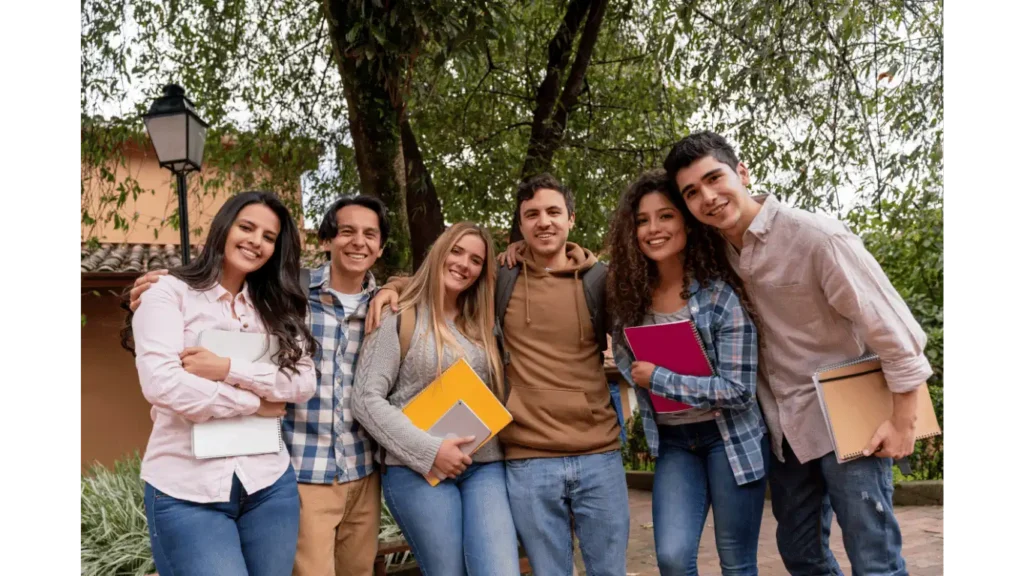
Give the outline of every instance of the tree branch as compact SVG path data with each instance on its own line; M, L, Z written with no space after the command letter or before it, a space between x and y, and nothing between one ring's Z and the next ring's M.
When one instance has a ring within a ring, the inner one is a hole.
M569 73L565 86L559 99L551 126L556 132L553 136L556 140L560 140L562 132L566 124L568 113L575 107L584 84L584 77L594 50L608 0L598 0L591 8L586 25L580 40L576 55Z
M745 47L749 49L756 49L756 47L747 40L739 35L724 23L707 14L695 6L696 2L695 1L690 3L693 5L693 11L707 21L720 29L735 40L741 43Z
M527 95L516 94L499 90L489 89L487 93L495 95L505 96L511 98L513 98L525 101L532 101L535 99Z
M466 127L466 117L468 112L468 108L470 103L482 84L494 69L493 61L490 53L489 46L485 46L488 66L487 70L467 97L463 110L462 119L463 130L465 131Z
M571 148L580 149L584 149L596 152L609 154L620 153L636 154L651 153L657 153L662 151L662 148L648 147L633 148L629 147L599 147L572 141L567 141L564 145Z
M618 59L608 60L594 60L591 64L595 66L600 65L622 63L636 61L641 60L647 57L651 53L647 52L646 53L634 56L626 57Z
M478 145L485 143L490 140L499 135L517 128L532 126L532 122L522 121L524 122L519 122L509 125L494 132L485 137L476 139L474 143Z
M885 188L885 184L882 180L877 154L870 131L870 124L863 110L863 103L864 97L860 90L860 83L854 71L845 57L845 51L829 28L824 17L815 9L814 13L817 17L820 26L837 52L836 59L849 77L857 94L858 104L855 108L856 113L861 121L862 129L867 142L875 173L876 183L876 191L875 196L876 204L880 205L881 196Z
M584 85L585 74L590 62L609 0L595 0L590 4L585 25L572 64L568 72L565 83L559 94L553 94L554 84L558 79L559 74L550 74L538 94L538 105L535 112L527 156L523 166L522 177L525 178L548 169L550 165L555 151L561 142L569 113L575 108ZM562 52L561 68L564 70L568 54ZM549 65L549 73L553 70Z
M562 75L569 61L574 39L592 5L591 0L571 0L559 28L548 44L548 58L545 77L536 91L536 106L534 110L530 141L522 173L526 177L538 171L537 167L545 165L544 154L541 149L546 141L547 126L558 99Z

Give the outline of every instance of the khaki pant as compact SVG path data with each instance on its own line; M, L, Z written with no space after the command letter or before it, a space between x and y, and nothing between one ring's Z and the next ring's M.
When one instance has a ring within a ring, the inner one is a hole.
M299 484L300 509L298 542L293 576L372 576L377 547L381 512L380 473L376 471L368 476L352 482L327 484Z

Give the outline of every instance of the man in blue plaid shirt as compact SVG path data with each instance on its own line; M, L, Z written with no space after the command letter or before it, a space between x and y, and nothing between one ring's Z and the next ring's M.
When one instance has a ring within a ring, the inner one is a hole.
M307 321L321 348L314 360L318 373L318 392L305 404L288 405L283 424L284 441L290 452L297 477L301 507L299 533L294 575L371 576L376 555L381 511L380 481L373 458L374 442L351 416L350 401L353 377L363 337L368 303L378 289L370 269L381 255L390 230L383 202L370 196L338 199L327 211L317 234L330 262L315 270L303 270L300 281L308 292L310 308ZM132 310L138 307L140 295L167 270L151 271L137 279L130 295Z
M308 284L310 310L307 321L321 348L314 360L319 373L317 393L305 404L289 405L283 424L284 441L290 450L299 485L301 507L299 537L293 575L371 576L376 553L381 511L380 480L373 461L374 442L352 417L350 399L356 365L364 333L364 324L368 303L376 291L376 283L370 269L382 253L389 231L384 205L376 197L360 196L337 200L326 213L317 235L330 261L301 279Z

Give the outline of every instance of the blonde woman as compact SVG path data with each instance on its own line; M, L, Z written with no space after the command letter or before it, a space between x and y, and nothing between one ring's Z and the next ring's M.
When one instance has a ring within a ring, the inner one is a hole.
M398 303L398 313L385 316L380 326L365 340L355 376L352 406L355 418L384 449L386 470L382 475L382 491L425 576L460 576L466 574L515 574L519 573L516 535L507 496L502 448L495 439L485 443L470 459L459 447L473 441L473 437L441 440L419 429L401 412L401 407L459 358L464 358L500 398L504 398L502 363L494 333L494 289L496 269L493 246L488 232L474 223L462 222L451 227L438 238L425 260L402 293ZM415 329L404 360L401 355L397 320L406 309L415 309ZM432 488L423 477L430 472L443 482Z

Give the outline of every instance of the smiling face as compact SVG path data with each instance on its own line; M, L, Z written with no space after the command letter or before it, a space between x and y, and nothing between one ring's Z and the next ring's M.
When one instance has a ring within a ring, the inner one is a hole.
M749 209L748 204L753 202L747 189L750 183L748 170L742 163L738 164L735 171L727 164L720 161L713 156L708 155L679 170L674 176L675 181L688 208L698 221L727 233L741 225L743 212Z
M520 227L525 241L534 253L542 257L548 257L560 251L564 250L568 234L574 224L574 216L568 212L564 195L555 190L542 188L536 191L531 199L523 201L520 206Z
M366 273L383 253L380 226L377 215L373 210L359 205L347 205L336 212L337 232L334 238L322 242L323 250L329 252L333 270L343 276L360 276Z
M486 262L486 246L483 239L476 234L466 233L456 241L443 261L441 273L445 292L451 296L457 296L474 284L479 277Z
M266 204L254 203L246 206L240 210L227 235L224 248L224 268L244 276L259 269L270 259L274 252L281 225L278 217Z
M687 232L682 213L674 206L666 195L660 192L652 192L643 196L639 202L635 217L637 241L641 252L648 258L656 262L676 257L685 248Z

